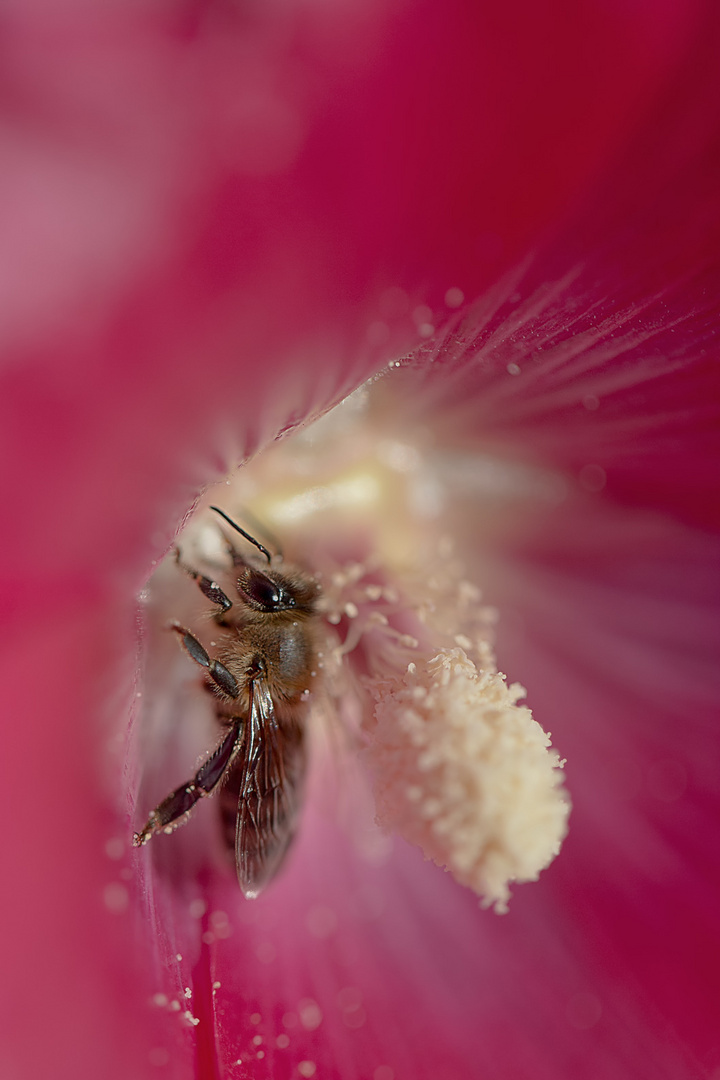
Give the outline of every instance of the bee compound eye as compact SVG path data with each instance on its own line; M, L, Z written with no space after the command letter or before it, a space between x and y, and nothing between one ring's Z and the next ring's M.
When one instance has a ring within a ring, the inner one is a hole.
M282 589L271 578L257 571L250 571L247 576L239 581L240 589L252 604L265 611L272 611L284 605L285 597Z

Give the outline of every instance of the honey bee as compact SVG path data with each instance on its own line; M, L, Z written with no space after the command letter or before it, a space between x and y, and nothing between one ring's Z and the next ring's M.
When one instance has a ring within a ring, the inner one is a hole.
M222 740L189 781L173 791L153 809L143 829L132 837L135 846L143 846L155 833L170 832L185 819L199 800L218 792L225 844L234 854L239 884L246 898L255 898L278 872L296 831L306 765L304 724L315 667L318 582L299 567L273 567L278 558L216 506L210 508L256 549L268 564L261 569L245 558L226 537L233 568L231 596L219 583L182 562L180 551L176 548L177 565L193 579L214 608L212 618L221 631L214 659L191 631L174 621L170 626L189 658L204 670L206 687L213 693L217 718L225 733Z

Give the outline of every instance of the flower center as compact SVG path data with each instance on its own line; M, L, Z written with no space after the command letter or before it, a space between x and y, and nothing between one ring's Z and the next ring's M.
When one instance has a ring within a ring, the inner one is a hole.
M316 607L321 627L317 655L317 675L309 702L351 724L351 737L373 781L377 824L404 837L498 911L506 911L511 883L534 880L558 852L567 827L569 803L562 786L562 763L527 706L519 704L526 691L498 672L492 642L497 612L483 603L481 591L469 578L444 527L437 497L429 494L430 454L417 442L400 440L375 425L367 391L361 391L304 432L278 442L225 483L210 490L202 504L217 505L258 534L263 543L316 577L321 591ZM185 561L220 566L227 555L213 514L200 510L179 540Z

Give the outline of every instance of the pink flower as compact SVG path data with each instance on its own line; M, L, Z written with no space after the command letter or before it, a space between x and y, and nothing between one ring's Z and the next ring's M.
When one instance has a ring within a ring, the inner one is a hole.
M4 605L8 616L2 677L6 812L3 906L3 1069L8 1076L417 1078L700 1077L720 1068L716 1026L717 746L717 338L719 237L717 15L710 2L623 5L367 3L283 7L82 5L17 5L4 11L3 324ZM459 534L480 538L487 596L502 612L497 650L503 667L530 688L534 710L566 757L575 813L563 854L537 884L517 889L509 915L499 919L408 847L374 867L358 860L332 819L311 800L293 865L262 902L221 918L238 899L223 880L187 881L152 898L158 925L137 933L138 889L122 844L132 829L117 735L133 696L135 596L199 489L285 429L324 409L392 359L413 354L414 385L397 416L403 430L418 420L459 460L519 463L565 479L565 500L523 498L503 465L499 513L466 495ZM197 950L161 971L177 932ZM198 1024L181 1022L186 986Z

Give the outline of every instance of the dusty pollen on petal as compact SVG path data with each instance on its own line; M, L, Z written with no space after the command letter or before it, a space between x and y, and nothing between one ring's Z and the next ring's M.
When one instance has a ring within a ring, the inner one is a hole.
M493 905L498 912L506 911L511 882L534 881L558 852L566 832L569 804L562 785L562 763L528 707L517 704L526 692L517 684L507 686L503 674L479 671L461 648L442 650L424 662L420 659L401 675L384 682L375 690L375 727L365 757L374 777L378 821L385 829L396 831L479 895L485 906Z

